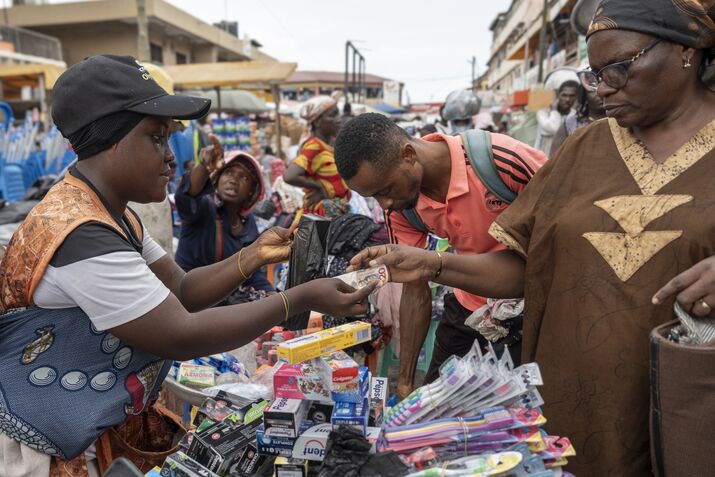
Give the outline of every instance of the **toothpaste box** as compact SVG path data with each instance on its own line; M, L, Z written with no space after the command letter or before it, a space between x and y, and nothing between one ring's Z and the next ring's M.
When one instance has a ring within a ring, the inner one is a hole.
M313 426L302 434L296 440L292 450L292 457L314 461L323 461L325 454L325 449L330 432L333 430L331 423L325 423L319 425Z
M315 358L371 340L371 324L364 322L358 321L320 331L316 333L295 338L280 344L277 349L278 359L291 364L295 364Z
M264 427L258 429L256 437L256 447L259 454L266 456L276 456L291 457L296 438L292 438L281 435L266 434Z
M337 402L346 402L361 403L369 393L370 381L370 374L368 368L363 366L358 366L353 360L343 353L339 352L346 358L332 359L335 354L328 355L327 359L321 358L322 363L321 372L324 381L329 384L331 391L331 398ZM355 367L351 367L351 362L355 364Z
M317 365L317 372L333 394L348 394L352 392L355 395L353 401L359 403L358 395L358 377L359 365L349 356L343 351L338 351L322 357L315 360Z
M296 458L314 461L322 461L325 456L325 451L329 435L333 429L330 423L314 426L302 433L300 437L296 439L293 449L292 456ZM366 438L372 444L371 453L376 453L376 443L380 433L380 428L368 428L366 431Z
M321 341L319 333L315 333L298 337L280 344L276 349L279 360L286 362L290 364L296 364L321 356Z
M351 426L359 430L365 435L368 425L369 401L366 397L362 403L336 402L331 419L331 423L334 428L344 425Z
M276 398L283 398L309 400L331 402L330 390L321 377L319 373L319 361L315 359L294 365L284 364L275 372L273 381L274 387L274 394Z
M368 425L378 427L382 425L385 409L387 404L388 388L388 379L381 377L373 377L371 380L370 393L369 391L370 411Z
M301 459L297 459L282 457L278 457L275 461L274 465L275 473L275 477L308 477L308 461Z
M257 435L257 449L262 455L273 456L291 457L315 461L323 461L325 454L325 450L330 432L333 430L332 424L327 423L310 427L302 432L299 437L294 439L285 437L266 435L263 429L259 429ZM368 428L366 436L368 440L372 445L370 452L375 454L376 450L376 443L380 433L380 428Z
M273 435L282 435L286 437L294 438L298 436L301 425L305 418L311 402L306 400L278 398L271 405L266 407L264 411L264 423L265 431L269 432Z
M371 324L360 321L356 321L332 328L326 329L319 333L321 342L321 353L322 355L351 347L357 344L371 340Z

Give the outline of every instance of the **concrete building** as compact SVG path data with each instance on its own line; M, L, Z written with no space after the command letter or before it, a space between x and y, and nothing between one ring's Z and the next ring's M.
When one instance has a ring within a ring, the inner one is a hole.
M540 0L513 0L507 12L499 13L490 26L492 33L492 44L486 79L489 89L503 96L505 102L516 92L530 89L538 84L539 44L544 2ZM546 53L543 63L544 78L553 69L563 66L579 67L585 57L585 41L570 26L570 13L577 0L548 0L547 18Z
M69 65L76 63L85 57L102 53L131 55L139 58L138 37L138 0L101 0L95 1L33 5L17 5L0 11L0 18L6 19L7 25L23 28L56 38L61 42L63 59ZM260 51L260 43L247 37L241 38L213 25L209 24L162 0L145 0L151 62L165 65L255 60L270 61L274 59Z

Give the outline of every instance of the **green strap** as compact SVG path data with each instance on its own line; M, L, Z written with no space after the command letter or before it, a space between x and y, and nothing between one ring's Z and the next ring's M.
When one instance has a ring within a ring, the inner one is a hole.
M425 233L429 233L430 231L426 226L419 215L416 209L407 209L402 211L402 214L404 217L413 228L421 232Z
M490 133L483 130L469 130L461 134L465 151L471 166L485 187L498 199L507 204L511 204L518 195L506 185L498 171L494 161ZM415 208L402 211L402 215L414 229L424 233L430 232Z
M507 204L511 204L516 199L517 194L506 185L498 171L494 161L491 142L491 136L488 131L480 130L470 130L461 134L466 154L473 169L484 185L495 197Z

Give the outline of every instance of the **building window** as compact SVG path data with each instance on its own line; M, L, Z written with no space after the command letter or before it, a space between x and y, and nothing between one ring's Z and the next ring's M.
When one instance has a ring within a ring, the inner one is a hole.
M150 54L151 62L159 64L163 64L163 48L159 45L152 43L150 45Z
M187 57L185 54L181 53L176 53L176 64L186 64L187 62Z

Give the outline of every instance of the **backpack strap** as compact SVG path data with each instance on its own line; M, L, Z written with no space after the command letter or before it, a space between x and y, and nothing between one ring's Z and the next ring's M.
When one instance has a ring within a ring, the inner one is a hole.
M424 233L429 233L430 231L424 223L418 213L416 209L406 209L401 212L404 217L414 229Z
M510 204L516 199L517 194L506 185L498 171L494 161L490 133L484 130L472 129L461 134L465 150L470 164L481 181L488 190L495 196L504 203Z

